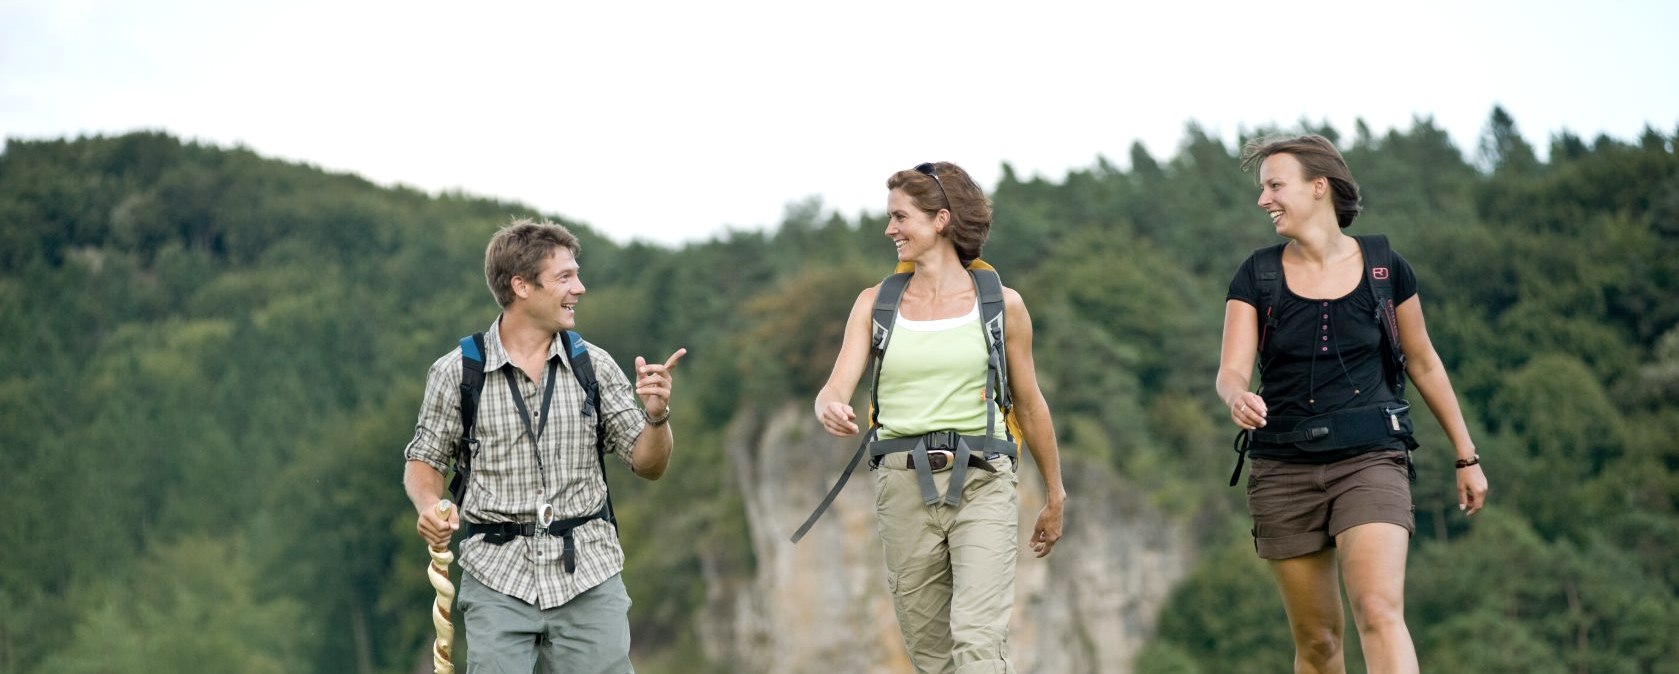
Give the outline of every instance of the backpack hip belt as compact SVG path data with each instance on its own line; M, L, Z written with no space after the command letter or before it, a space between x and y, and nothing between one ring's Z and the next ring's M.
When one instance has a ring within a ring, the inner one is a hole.
M562 559L566 573L574 573L576 565L576 548L573 530L596 519L606 520L610 517L608 508L604 504L600 510L590 515L552 521L545 527L535 522L514 522L492 523L465 522L465 534L468 538L483 533L485 543L494 546L503 545L520 536L550 535L562 538L564 545Z
M950 454L951 481L943 501L949 505L957 505L965 482L966 470L970 465L991 472L997 471L989 463L989 459L999 456L1017 458L1018 452L1013 442L988 436L963 436L952 430L930 432L924 435L880 440L868 443L872 466L878 466L881 457L894 453L910 452L909 463L916 473L925 504L931 506L942 501L933 482L934 463L930 452L945 452Z
M1277 416L1269 417L1267 427L1288 425L1289 431L1247 430L1237 434L1233 448L1238 455L1238 461L1229 481L1230 487L1237 484L1252 442L1260 442L1277 445L1289 445L1308 453L1332 451L1369 445L1395 438L1401 440L1407 452L1407 473L1410 482L1416 483L1416 470L1408 454L1418 446L1413 436L1408 403L1401 401L1361 407L1310 417L1295 417Z
M1412 429L1408 402L1398 402L1358 407L1310 417L1273 416L1268 418L1266 428L1252 430L1252 442L1267 444L1291 446L1301 451L1310 453L1340 450L1369 445L1391 439L1410 439Z

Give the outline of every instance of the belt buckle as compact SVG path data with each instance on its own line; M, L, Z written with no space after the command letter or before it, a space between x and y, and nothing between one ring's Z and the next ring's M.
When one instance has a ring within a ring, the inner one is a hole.
M950 466L954 461L954 454L951 450L941 449L927 451L930 472L931 471L940 471Z
M950 450L959 447L960 437L955 430L942 430L928 433L924 436L926 445L929 450L937 449L944 450Z

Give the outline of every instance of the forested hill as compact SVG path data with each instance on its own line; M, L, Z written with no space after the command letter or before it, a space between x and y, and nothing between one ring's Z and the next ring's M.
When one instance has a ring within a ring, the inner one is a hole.
M423 554L398 477L429 363L497 314L482 279L482 251L491 232L529 207L453 194L434 196L154 133L8 144L0 161L0 481L0 672L409 672L421 665L430 628ZM1407 610L1426 671L1672 672L1679 621L1679 290L1679 153L1675 136L1653 129L1634 139L1555 137L1543 154L1522 140L1510 115L1494 109L1480 147L1464 151L1426 119L1384 135L1310 128L1337 138L1367 197L1353 232L1385 232L1417 270L1431 333L1452 374L1493 485L1489 511L1472 522L1456 513L1448 447L1430 414L1418 414L1420 478ZM1157 159L1136 145L1122 168L1104 160L1053 182L1006 173L994 192L997 225L985 255L1032 306L1040 373L1070 465L1108 464L1198 536L1202 559L1159 618L1159 634L1138 662L1138 672L1285 671L1292 656L1280 605L1263 566L1253 558L1239 489L1228 489L1230 424L1212 391L1226 284L1247 252L1275 239L1233 148L1190 126L1176 155ZM695 643L708 583L751 572L740 497L721 446L724 428L744 410L809 399L827 373L849 303L893 264L880 219L850 220L795 203L775 233L738 232L678 249L613 242L578 224L588 294L578 309L581 331L623 361L687 346L674 410L682 444L672 474L652 486L615 472L640 672L733 672Z

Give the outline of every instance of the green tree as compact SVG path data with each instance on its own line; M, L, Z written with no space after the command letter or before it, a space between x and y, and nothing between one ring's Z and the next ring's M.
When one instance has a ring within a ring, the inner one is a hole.
M66 647L46 659L35 671L68 674L96 674L136 671L197 671L274 673L297 671L301 663L296 629L303 607L290 597L266 598L252 591L258 585L256 571L233 542L202 538L186 538L162 547L131 570L84 590L91 598Z

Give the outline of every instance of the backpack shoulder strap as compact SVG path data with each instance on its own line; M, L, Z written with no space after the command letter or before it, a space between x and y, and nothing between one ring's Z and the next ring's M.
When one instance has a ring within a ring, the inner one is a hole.
M1380 234L1356 235L1364 256L1366 273L1375 302L1376 319L1381 328L1386 347L1384 365L1389 385L1398 397L1403 397L1405 370L1405 357L1401 345L1391 276L1392 256L1387 237Z
M485 379L484 371L485 359L484 333L478 332L460 339L462 374L460 385L459 407L462 430L457 448L455 472L448 487L458 507L464 504L471 469L472 455L478 443L475 435L476 417Z
M1270 247L1259 249L1254 252L1251 270L1255 287L1259 293L1260 306L1257 307L1259 323L1258 363L1262 374L1265 360L1264 353L1270 337L1275 331L1279 323L1276 307L1280 299L1283 280L1282 273L1282 253L1285 244L1278 244Z
M875 352L883 352L896 318L903 293L912 274L907 272L893 274L885 278L880 284L873 306L872 317L871 350Z
M594 418L596 440L595 447L603 484L607 487L604 511L606 520L616 527L616 520L604 461L606 434L604 415L600 413L599 385L594 370L586 341L575 331L568 330L561 333L562 345L574 377L584 392L584 400L580 412L582 419Z
M912 274L908 272L899 272L886 277L879 286L872 310L870 355L866 369L871 370L870 407L870 426L878 426L878 400L875 393L878 388L880 371L879 363L888 345L899 307L905 288Z
M577 332L568 330L561 333L562 340L573 375L586 394L580 413L585 417L593 416L599 405L599 388L586 343Z
M1004 296L1000 276L993 269L970 269L977 288L982 324L987 338L988 356L995 381L997 404L1006 412L1013 407L1008 383Z

